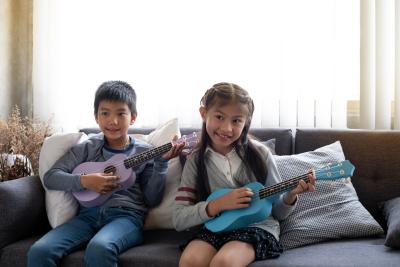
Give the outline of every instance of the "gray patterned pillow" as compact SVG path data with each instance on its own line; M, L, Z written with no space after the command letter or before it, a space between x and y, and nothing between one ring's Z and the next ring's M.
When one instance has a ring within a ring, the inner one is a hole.
M344 238L350 238L383 234L383 230L375 220L359 201L356 192L349 179L339 179L334 181L320 180L316 182L316 191L300 194L296 209L284 220L281 223L281 230L280 241L285 250L305 245L333 239ZM339 141L332 144L322 147L316 150L295 155L283 156L275 156L279 172L283 180L285 180L295 177L304 173L311 168L318 169L330 163L336 163L345 160L341 145Z

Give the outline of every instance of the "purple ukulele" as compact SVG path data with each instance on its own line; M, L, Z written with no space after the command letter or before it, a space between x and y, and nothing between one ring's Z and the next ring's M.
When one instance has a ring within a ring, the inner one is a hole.
M115 175L120 177L119 182L122 187L105 194L101 194L90 190L85 190L74 192L72 192L73 196L80 202L80 204L86 207L92 207L100 205L106 201L114 192L131 187L135 183L136 177L135 173L132 168L142 164L145 162L157 157L169 151L174 144L178 144L185 143L185 147L193 147L198 141L197 133L192 133L192 134L183 136L179 139L158 147L153 148L132 156L128 158L125 154L116 154L108 160L104 162L86 162L79 165L74 169L72 173L82 175L90 173L97 173L101 172L106 173L113 173Z

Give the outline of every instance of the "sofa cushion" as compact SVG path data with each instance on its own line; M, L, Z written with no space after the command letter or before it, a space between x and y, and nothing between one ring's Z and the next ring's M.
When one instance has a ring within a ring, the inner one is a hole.
M275 139L274 149L277 155L288 155L292 154L293 144L293 136L292 131L291 129L279 128L251 128L249 132L252 135L258 138L259 140L264 141L268 140Z
M301 266L314 267L367 266L397 266L400 261L400 253L393 251L392 253L384 246L385 238L363 238L361 239L340 240L329 242L321 243L289 250L285 251L279 258L253 262L249 267L296 267ZM141 245L127 250L119 256L119 262L118 266L122 267L131 266L144 267L148 266L159 267L168 267L178 266L179 258L181 254L179 246L181 244L190 237L190 232L182 232L178 233L171 230L154 230L145 232L144 236L145 242ZM26 267L26 255L30 246L40 237L32 237L11 244L3 248L0 252L0 266ZM83 257L85 252L82 249L69 255L62 260L59 267L84 267Z
M349 179L342 178L334 181L320 180L316 180L316 191L304 193L299 196L297 207L286 219L281 222L281 232L280 241L284 248L288 249L332 239L357 237L383 234L383 230L380 226L358 200L357 195ZM305 173L310 169L319 169L331 163L337 163L345 160L340 142L336 142L332 144L312 151L289 156L276 156L277 166L283 180L299 176Z
M160 146L165 144L171 141L174 136L174 135L178 135L179 138L180 136L180 132L179 128L178 119L174 118L162 124L158 127L147 134L137 134L136 137L154 146Z
M397 266L400 259L400 253L388 253L388 251L383 244L384 242L384 238L360 238L356 239L344 239L320 243L284 251L278 259L271 259L264 261L257 261L249 265L249 267L297 267L301 266L306 267L356 267Z
M192 233L187 231L181 232L177 232L174 230L152 230L144 232L144 241L141 245L131 248L119 255L119 261L118 266L123 267L133 266L144 267L148 266L159 267L178 266L181 251L179 247L184 242L189 239ZM27 265L27 258L26 256L31 245L41 237L38 236L34 236L29 238L15 242L3 248L0 252L0 266L22 267ZM58 265L61 267L84 267L84 250L82 249L70 254L62 259L61 263Z
M3 182L0 182L0 249L6 245L25 237L29 236L33 233L37 233L41 229L48 227L45 214L44 197L43 189L38 176L31 176Z
M266 141L262 141L261 143L268 148L273 155L276 155L276 139L274 138L275 139L271 139Z
M388 226L386 238L385 245L389 247L400 249L400 197L396 197L398 198L395 198L385 202L383 208L384 213L387 221L387 226Z

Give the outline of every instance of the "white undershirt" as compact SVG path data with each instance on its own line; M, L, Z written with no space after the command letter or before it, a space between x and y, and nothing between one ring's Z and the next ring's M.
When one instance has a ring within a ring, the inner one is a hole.
M238 155L235 149L233 149L225 155L225 156L219 153L214 151L211 147L207 147L206 151L209 155L209 159L213 162L224 175L226 179L228 179L231 183L236 184L233 180L233 176L237 171L242 161Z

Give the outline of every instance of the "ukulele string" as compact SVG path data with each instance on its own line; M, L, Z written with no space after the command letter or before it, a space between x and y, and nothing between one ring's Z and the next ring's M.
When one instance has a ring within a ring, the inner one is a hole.
M156 156L168 151L171 147L171 143L169 143L159 147L145 151L133 156L132 157L119 162L110 162L109 166L103 169L94 170L92 171L93 173L105 171L103 172L107 173L107 171L111 171L121 166L126 166L133 167L144 162L148 159L156 155Z
M310 171L306 173L299 176L285 181L274 185L272 185L269 187L260 189L259 193L260 192L262 193L269 190L270 189L274 190L275 189L279 189L283 187L280 185L289 185L293 182L297 182L301 179L306 179L308 182L308 174L310 174L312 172ZM341 165L337 164L339 165L332 167L330 165L320 168L317 170L315 170L315 174L316 176L321 173L327 172L329 170L333 173L337 173L333 171L342 166Z
M258 192L259 197L262 198L275 194L276 192L283 191L286 189L293 188L297 186L299 180L303 179L305 182L309 182L308 174L312 173L310 172L304 174L299 176L280 183L273 185L269 187L260 189ZM325 169L320 169L314 172L317 174L325 171ZM333 171L330 173L335 174L340 173L340 170L336 171Z
M269 187L263 188L258 191L259 196L262 198L267 196L273 192L279 191L285 188L289 188L297 184L299 180L304 179L307 183L308 181L308 174L310 173L306 173L299 176L277 184L273 185Z

